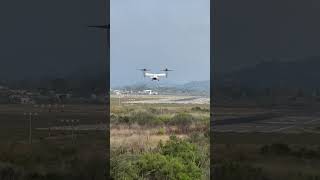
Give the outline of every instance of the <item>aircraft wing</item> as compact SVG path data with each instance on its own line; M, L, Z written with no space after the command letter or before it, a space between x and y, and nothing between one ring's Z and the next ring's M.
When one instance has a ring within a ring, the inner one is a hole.
M155 75L151 73L145 73L145 76L151 77Z
M155 74L155 76L160 77L165 77L167 75L165 74Z

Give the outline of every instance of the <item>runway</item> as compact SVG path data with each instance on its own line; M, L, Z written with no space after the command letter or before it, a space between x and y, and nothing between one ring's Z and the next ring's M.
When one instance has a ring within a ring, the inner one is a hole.
M108 127L106 124L81 124L83 125L67 126L55 126L48 128L35 128L38 130L55 130L72 131L72 130L77 131L106 131Z
M278 132L289 133L298 133L305 132L320 133L320 116L316 114L299 114L299 115L280 113L267 113L245 117L231 118L217 120L213 120L212 127L213 132L258 132L271 133L275 132L280 133Z
M141 97L137 96L134 96L122 102L122 103L131 104L210 104L210 99L209 97L193 96L179 96L168 95L164 96L151 96L153 98L150 98L150 96L142 96L143 97L147 97L151 99L148 99L140 100Z

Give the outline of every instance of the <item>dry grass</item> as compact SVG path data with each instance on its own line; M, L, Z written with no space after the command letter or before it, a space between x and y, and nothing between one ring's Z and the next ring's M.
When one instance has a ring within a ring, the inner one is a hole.
M121 148L119 147L138 150L148 150L152 149L158 145L160 141L164 142L168 140L171 134L167 133L160 133L160 128L146 128L136 125L134 125L130 127L125 125L120 125L122 126L111 127L111 137L110 141L111 147L112 149ZM177 136L183 138L187 136L188 135L179 135Z

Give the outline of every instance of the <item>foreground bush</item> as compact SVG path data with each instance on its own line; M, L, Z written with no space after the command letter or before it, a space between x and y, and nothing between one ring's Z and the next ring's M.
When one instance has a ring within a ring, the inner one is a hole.
M0 179L3 180L16 180L23 179L24 172L22 168L18 168L18 167L13 165L4 163L0 163Z
M277 143L277 144L266 145L262 147L260 151L261 151L262 154L268 154L285 155L289 155L291 152L292 151L288 145L286 144Z
M250 165L238 162L234 162L228 161L227 162L223 162L216 165L215 166L213 172L214 179L223 180L269 180L269 179L262 171L262 169L250 166Z
M186 163L182 158L163 155L158 153L152 154L154 153L147 153L142 156L139 160L137 164L139 171L140 176L148 179L157 180L169 179L172 180L188 180L201 179L201 169L194 164L196 163Z
M226 161L215 164L213 170L213 179L224 180L278 180L282 179L289 180L315 180L320 179L320 176L312 174L313 173L307 172L302 172L305 170L301 169L300 173L299 171L295 172L287 172L283 174L279 174L279 172L271 172L259 167L255 167L255 166L249 163L240 162L234 161Z
M195 145L185 140L180 139L174 136L171 136L169 141L164 145L159 144L161 154L172 157L175 157L180 158L186 162L184 163L199 163L201 156Z
M207 168L201 166L204 158L202 152L198 150L197 146L187 140L180 139L173 136L164 145L160 142L158 146L154 151L145 153L140 155L133 155L128 153L117 156L111 156L111 174L113 179L126 180L142 179L159 180L167 179L168 180L195 180L202 179L204 175ZM205 157L208 159L210 157Z
M111 164L110 171L112 172L110 172L112 179L117 180L130 180L139 179L138 170L136 165L134 164L136 163L134 157L130 155L112 155L110 161L111 159L110 166Z
M210 110L205 108L202 108L198 106L194 107L192 107L191 110L194 111L206 112L210 112Z
M265 145L260 148L260 153L265 155L269 155L288 156L292 156L300 158L310 158L308 159L320 158L320 151L312 148L303 147L293 148L286 144L272 144L270 145Z
M10 144L0 145L0 180L73 180L88 180L86 179L96 180L105 179L106 163L106 159L103 159L102 152L93 152L83 151L73 145L64 146L60 146L43 142L42 144L33 144L32 147L27 144Z

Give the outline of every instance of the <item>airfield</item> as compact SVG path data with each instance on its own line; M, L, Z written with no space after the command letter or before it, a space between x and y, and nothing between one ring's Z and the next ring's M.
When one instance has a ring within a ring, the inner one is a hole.
M319 113L310 111L300 111L284 109L271 110L257 109L251 109L251 113L247 108L247 110L234 108L224 108L224 110L216 110L216 113L213 113L213 121L212 126L213 132L233 132L246 133L250 132L273 133L320 133L320 122Z
M208 97L194 96L184 96L162 95L158 96L142 95L131 95L129 96L111 96L113 103L119 105L124 106L128 106L138 104L143 104L147 105L154 104L164 104L162 105L168 104L175 105L173 104L180 105L209 105L210 103L210 98ZM96 122L95 124L89 123L83 123L71 126L72 125L63 125L63 123L59 123L61 124L49 127L39 127L35 129L45 131L51 130L53 131L57 130L70 131L106 131L108 127L105 123Z
M226 132L249 133L255 132L266 133L320 133L320 123L319 112L314 111L296 110L283 108L275 109L252 108L250 107L246 108L228 107L220 108L222 107L214 108L213 106L213 112L211 128L214 132ZM201 96L186 96L164 95L140 95L120 96L112 95L111 98L114 104L125 106L129 106L137 104L146 105L158 104L163 106L170 105L179 105L177 106L186 105L210 105L210 98ZM83 131L87 130L92 131L105 131L107 127L106 124L102 124L98 122L95 124L87 124L83 123L74 126L66 125L51 126L49 130L68 130ZM38 130L48 130L48 127L39 127Z
M117 98L121 102L119 103L130 104L210 104L210 99L209 97L197 96L188 96L168 95L131 95L129 96L111 96L111 98Z
M2 167L1 175L2 179L8 179L7 172L10 172L10 179L36 179L62 179L89 179L92 177L98 177L95 179L102 179L105 171L107 154L106 133L102 130L106 120L105 106L96 104L69 104L62 106L44 106L25 104L6 104L0 106L0 159ZM30 117L30 113L35 114Z
M267 108L265 107L250 106L243 105L240 107L236 105L227 105L212 108L211 131L211 137L214 143L212 154L215 154L213 162L216 167L224 167L215 171L220 171L226 174L232 174L236 172L242 172L233 177L241 177L244 179L299 179L303 180L310 179L317 179L320 175L318 170L319 164L319 159L317 147L319 147L320 127L320 118L316 108L296 107L288 106ZM244 166L238 168L228 167L228 163L238 163ZM259 169L260 175L253 174L250 178L249 171L252 169ZM223 174L215 179L225 179Z
M220 108L222 107L214 108L213 106L213 113L211 126L212 132L226 132L249 133L255 132L266 133L320 133L320 122L319 113L315 111L295 110L283 108L275 109L252 108L250 107L246 108L228 107ZM124 106L128 106L140 104L150 105L155 104L164 105L200 105L210 105L210 98L201 96L186 96L164 95L132 95L122 96L112 95L111 98L114 104ZM84 124L82 123L75 126L53 126L49 128L52 130L70 130L83 131L87 130L92 131L105 131L107 127L106 124ZM39 130L48 130L48 128L36 128Z
M249 133L253 132L268 133L320 133L320 122L319 113L316 111L303 109L281 108L273 109L250 107L245 108L243 107L212 107L213 115L213 122L211 127L214 132L228 132ZM125 105L128 104L156 104L199 105L206 105L210 104L210 98L201 96L185 96L163 95L149 96L151 95L132 95L130 96L112 96L112 98L118 99L118 103Z

